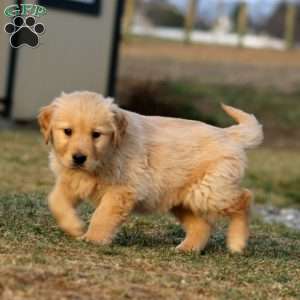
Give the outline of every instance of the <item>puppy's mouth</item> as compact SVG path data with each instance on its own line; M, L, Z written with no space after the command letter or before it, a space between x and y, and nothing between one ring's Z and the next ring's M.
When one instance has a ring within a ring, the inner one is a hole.
M70 168L73 169L84 169L84 166L76 165L77 164L72 164Z
M87 170L87 169L86 165L79 165L75 163L71 163L70 168L76 170Z
M80 171L82 171L90 173L95 171L96 167L96 165L91 162L87 162L84 164L79 165L73 162L72 161L69 165L69 168L75 171L75 170Z

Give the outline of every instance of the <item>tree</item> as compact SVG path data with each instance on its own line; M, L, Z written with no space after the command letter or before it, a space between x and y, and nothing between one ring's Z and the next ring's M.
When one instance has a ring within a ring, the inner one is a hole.
M165 0L153 0L146 3L144 4L144 8L145 14L151 21L154 25L160 26L171 27L182 27L184 22L184 17L182 13L176 7L169 3Z

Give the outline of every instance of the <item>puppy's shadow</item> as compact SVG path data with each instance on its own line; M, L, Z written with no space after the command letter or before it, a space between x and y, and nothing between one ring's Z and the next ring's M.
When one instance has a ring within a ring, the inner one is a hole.
M159 226L159 231L154 225L148 224L145 226L124 226L114 240L115 245L123 247L133 247L155 249L155 248L159 249L166 248L173 249L184 239L185 234L179 224L169 224ZM242 259L246 257L252 258L261 257L266 257L274 259L281 259L292 260L299 259L300 255L300 251L297 247L297 245L290 244L285 246L274 237L265 237L260 235L258 236L253 236L250 238L248 246L243 254L234 254L233 257L239 257ZM196 255L231 255L226 246L226 229L222 226L213 233L205 249Z
M139 228L139 226L124 226L120 231L115 238L114 243L119 246L130 247L152 248L169 247L173 247L179 244L184 237L184 233L180 226L175 224L170 224L166 226L160 226L160 229L158 230L150 225L146 229L144 225Z
M122 247L130 247L156 249L173 249L185 238L185 233L181 227L172 217L156 215L148 216L133 216L120 230L113 242L114 245ZM250 238L249 243L244 254L241 256L252 257L262 256L260 257L284 258L288 260L298 259L300 256L300 250L296 249L297 245L289 242L287 245L283 245L275 236L266 235L261 233L255 235L255 229L253 229L253 234ZM226 224L222 223L217 226L204 250L200 254L219 255L229 254L226 244ZM91 207L83 205L83 219L88 222L93 211ZM299 234L296 234L298 239ZM285 234L288 235L290 231Z
M132 247L154 249L175 249L175 247L181 243L181 241L185 238L185 234L182 228L178 224L174 223L160 226L159 232L155 226L155 225L148 224L148 225L144 227L134 226L124 226L115 238L113 243L117 246L126 247ZM215 234L212 238L208 243L207 247L199 254L201 255L209 253L224 252L225 246L225 242L224 235L220 234Z

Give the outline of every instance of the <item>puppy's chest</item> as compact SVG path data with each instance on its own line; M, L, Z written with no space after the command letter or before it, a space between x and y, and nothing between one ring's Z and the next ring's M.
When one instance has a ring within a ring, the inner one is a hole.
M77 196L83 200L90 200L97 205L103 196L109 185L105 181L98 177L88 175L84 174L76 174L76 176L73 176L71 182L71 186L72 190Z

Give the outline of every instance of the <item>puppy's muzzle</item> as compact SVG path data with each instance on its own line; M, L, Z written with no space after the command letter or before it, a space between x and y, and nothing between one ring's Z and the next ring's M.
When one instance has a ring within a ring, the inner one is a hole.
M74 165L78 166L82 166L85 162L87 158L87 156L81 153L76 153L75 155L74 153L72 157Z

